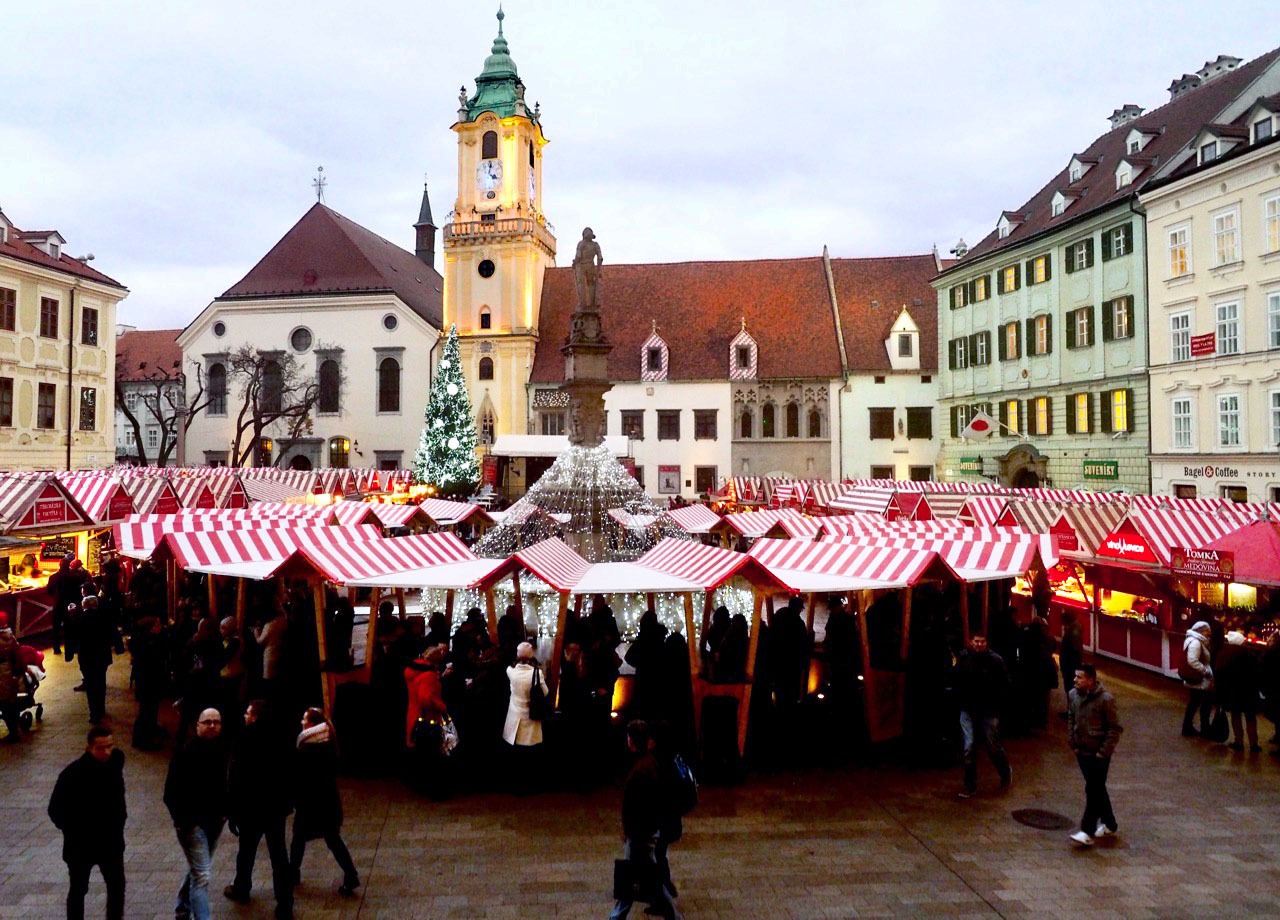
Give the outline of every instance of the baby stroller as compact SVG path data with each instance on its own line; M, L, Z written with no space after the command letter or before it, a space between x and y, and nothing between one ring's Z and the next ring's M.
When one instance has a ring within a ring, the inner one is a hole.
M34 722L42 722L43 714L43 704L36 701L35 697L37 689L46 675L42 668L44 657L43 652L31 646L20 645L17 650L23 670L18 675L19 691L17 697L17 706L21 727L26 731L30 730Z

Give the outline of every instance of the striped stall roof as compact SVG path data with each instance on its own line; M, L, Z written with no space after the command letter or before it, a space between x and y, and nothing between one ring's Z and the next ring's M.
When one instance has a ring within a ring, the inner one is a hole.
M388 576L409 571L466 562L474 562L477 558L456 535L449 533L420 534L391 538L377 538L355 542L332 533L346 528L297 529L297 548L306 561L330 581L336 584L345 584L354 580Z
M1056 537L1048 535L1025 535L1000 541L947 536L937 538L873 537L869 543L866 538L843 538L838 542L850 545L867 545L895 547L936 552L959 578L967 582L985 581L1020 576L1037 564L1049 569L1057 564L1060 556Z
M1128 512L1128 505L1121 502L1104 503L1064 505L1047 532L1058 537L1060 548L1064 554L1076 559L1093 559L1099 545L1118 525Z
M426 515L438 526L448 526L469 520L479 514L473 523L484 524L492 524L493 520L479 505L469 502L462 502L445 499L429 498L423 500L419 506Z
M767 539L758 540L748 553L773 577L794 592L801 593L901 587L912 585L928 574L950 575L937 553L926 550L841 543L812 543Z
M278 503L256 503L250 507L242 509L182 509L180 513L185 515L222 517L231 520L257 520L275 518L289 518L312 521L318 525L336 523L338 519L334 509L335 505L290 504Z
M679 538L667 537L636 560L635 565L646 567L693 582L703 590L712 590L722 585L750 563L751 559L748 555Z
M794 509L764 509L728 515L722 519L721 524L735 531L742 536L750 539L757 538L780 531L793 539L811 540L817 537L820 525L819 520L804 515Z
M1007 510L1024 530L1030 533L1048 533L1050 528L1059 515L1062 505L1056 502L1019 500L1011 499L1008 503Z
M369 524L381 524L381 519L373 505L359 501L338 501L328 506L321 506L330 509L340 525Z
M120 520L133 511L133 500L118 477L107 474L63 474L58 478L96 525Z
M1200 548L1241 528L1244 522L1237 519L1147 508L1132 510L1099 544L1096 554L1101 559L1169 566L1172 547Z
M419 506L411 504L397 504L382 502L373 502L368 505L383 528L406 527L427 527L433 523L431 519Z
M694 534L708 533L720 523L722 517L705 505L701 504L694 504L683 507L670 509L668 514L676 524L689 533Z
M629 529L644 530L659 520L660 516L654 514L640 515L631 513L621 508L614 508L607 511L608 517L622 527Z
M51 473L22 475L0 476L0 531L7 532L17 529L49 529L67 525L86 526L91 524L90 517L61 482Z
M844 483L836 483L821 481L812 484L809 493L807 504L811 509L827 509L833 501L853 489L851 485Z
M888 515L892 509L896 508L893 491L888 489L856 488L845 493L828 504L830 510L845 513L861 513L878 515L883 517Z
M211 509L218 509L218 504L215 496L205 480L189 477L184 477L171 481L183 507L188 508Z
M929 491L925 493L924 498L928 505L930 513L934 519L953 519L958 517L971 497L965 493Z
M958 513L957 519L977 525L1000 526L999 523L1009 503L1005 496L989 495L973 495L968 497L963 509Z
M246 476L243 480L243 486L246 494L251 502L265 501L272 502L282 502L292 499L300 499L312 494L309 488L304 489L287 483L268 479Z
M839 522L829 530L825 525L822 540L838 540L846 537L891 538L932 538L969 539L1007 542L1025 538L1027 533L1019 528L989 527L972 527L953 520L908 521L900 520L868 525L858 520L856 516L854 520L832 519Z
M209 515L132 515L126 521L113 525L113 533L116 547L121 554L134 559L149 559L167 533L194 533L253 529L292 530L316 527L314 522L304 519L257 519L231 518ZM377 528L369 525L342 528L360 539L369 539L378 534Z
M177 493L167 478L157 475L133 477L126 484L126 489L131 494L135 513L152 513L169 514L176 513L182 506Z
M244 574L248 577L267 577L286 559L295 553L308 534L320 532L319 542L354 543L381 539L375 527L359 528L294 528L256 527L219 530L166 533L156 549L156 555L163 559L172 558L186 570L216 574ZM246 563L256 567L241 570ZM262 563L272 563L263 569Z
M552 537L519 551L510 558L517 562L555 590L563 592L572 590L586 574L591 564L559 538Z

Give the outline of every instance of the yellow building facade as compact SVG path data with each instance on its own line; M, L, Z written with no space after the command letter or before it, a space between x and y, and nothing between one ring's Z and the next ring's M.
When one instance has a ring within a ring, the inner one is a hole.
M56 231L21 231L0 212L0 470L59 470L108 466L114 462L114 386L116 306L129 292L118 282L61 252L65 241Z
M458 139L457 198L444 230L444 329L457 325L461 361L475 410L481 443L491 443L498 434L526 434L529 430L528 381L538 337L540 300L545 269L554 265L556 242L542 211L542 155L546 143L538 110L525 105L524 90L502 32L503 13L499 12L499 31L472 96L462 90L454 129Z

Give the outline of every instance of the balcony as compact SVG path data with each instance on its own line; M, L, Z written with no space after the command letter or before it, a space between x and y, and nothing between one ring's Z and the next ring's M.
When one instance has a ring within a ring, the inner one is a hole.
M555 248L555 240L544 222L531 218L505 218L492 221L451 222L444 227L444 238L446 243L452 241L469 242L503 236L513 236L530 235L554 254Z

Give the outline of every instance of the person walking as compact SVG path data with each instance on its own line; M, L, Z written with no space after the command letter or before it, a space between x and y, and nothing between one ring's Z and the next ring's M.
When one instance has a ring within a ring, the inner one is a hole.
M259 844L265 836L271 864L276 920L290 920L293 915L293 881L285 839L285 818L293 811L289 745L286 737L272 720L267 701L259 699L249 702L244 713L244 725L231 758L228 780L228 806L229 828L239 839L234 882L223 891L226 897L241 904L249 901L252 888L252 875Z
M1212 701L1213 671L1211 664L1210 643L1210 624L1202 620L1196 622L1187 633L1183 646L1185 668L1178 671L1188 689L1190 696L1185 710L1181 734L1185 737L1196 737L1207 733L1209 729L1209 712ZM1193 727L1193 716L1199 711L1199 732Z
M170 764L164 788L163 800L169 811L189 868L177 896L174 917L207 920L211 917L208 893L214 853L227 816L227 758L221 737L222 717L217 709L208 708L198 714L195 736L176 752Z
M78 562L74 553L68 552L63 557L56 572L47 580L46 589L51 601L52 636L54 654L63 655L63 645L66 644L66 660L70 661L73 653L69 637L64 635L70 608L79 604L82 595L81 588L88 576L80 566L72 567L72 562Z
M304 712L297 741L292 778L296 794L295 805L296 809L289 858L294 883L298 884L307 841L322 838L344 873L344 880L337 891L344 896L352 896L361 883L354 863L340 833L343 817L341 799L337 784L338 760L336 737L331 725L321 709L312 706Z
M1245 733L1247 729L1250 752L1255 753L1261 752L1257 727L1257 713L1260 701L1261 673L1259 660L1247 646L1245 635L1237 630L1225 633L1225 642L1219 657L1215 680L1215 692L1220 706L1229 714L1233 735L1229 748L1236 751L1243 751Z
M1074 686L1075 672L1083 660L1083 631L1075 612L1069 609L1064 609L1061 616L1062 626L1062 633L1059 649L1059 666L1061 674L1064 699L1068 700ZM1068 713L1065 708L1060 714L1062 718L1066 718Z
M510 688L508 708L502 736L516 762L510 774L518 792L532 791L531 786L536 785L534 751L543 742L543 727L541 721L531 718L530 701L535 678L544 695L550 691L537 665L534 646L526 641L517 645L516 664L506 669Z
M1086 802L1079 830L1069 837L1078 846L1092 846L1096 838L1111 837L1116 833L1118 826L1106 786L1110 762L1123 729L1119 721L1115 698L1098 682L1095 667L1083 664L1077 668L1074 688L1069 696L1068 739L1085 781Z
M49 818L64 835L62 857L68 868L70 884L66 900L66 912L69 920L82 920L92 867L98 866L106 887L106 917L110 920L123 920L126 883L123 859L125 848L124 829L127 819L126 795L123 775L124 753L115 749L111 730L96 726L89 730L85 753L65 767L58 776L48 806Z
M681 916L673 901L669 889L661 883L655 855L655 845L660 823L668 810L663 800L664 787L651 733L646 722L634 720L627 725L626 734L628 750L637 758L627 776L622 799L622 816L624 847L623 859L630 864L632 877L644 880L643 888L647 890L651 909L668 920L678 920ZM609 920L625 920L635 902L628 892L618 891L615 883L615 902Z
M1009 678L1003 658L988 648L987 636L976 632L970 639L969 647L958 656L952 675L953 687L959 709L959 719L963 741L964 786L958 796L963 799L973 798L977 790L977 744L981 742L997 771L1002 789L1008 789L1012 781L1012 771L1000 739L1000 713L1009 691Z
M106 675L113 660L113 652L124 653L123 644L119 633L114 623L105 611L100 608L99 598L93 594L83 598L76 629L78 640L78 660L89 712L89 721L95 723L105 718Z

